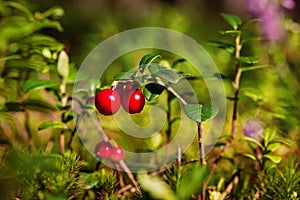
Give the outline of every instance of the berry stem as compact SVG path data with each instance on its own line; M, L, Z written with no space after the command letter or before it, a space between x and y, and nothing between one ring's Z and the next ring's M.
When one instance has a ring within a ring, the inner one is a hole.
M96 128L98 132L99 132L102 137L104 141L110 143L112 145L114 145L109 139L104 132L100 124L99 123L98 118L96 117L92 117L89 113L88 116L90 120ZM120 165L127 174L128 178L130 179L133 184L133 185L137 187L138 185L137 181L135 179L132 173L126 164L122 159L119 163Z

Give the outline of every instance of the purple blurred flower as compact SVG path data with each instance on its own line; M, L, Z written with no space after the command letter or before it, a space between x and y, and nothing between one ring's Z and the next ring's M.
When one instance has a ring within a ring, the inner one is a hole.
M272 41L279 41L283 39L285 35L285 31L283 26L282 15L283 17L283 12L277 3L270 3L265 11L260 15L262 28L263 33L266 37L267 38Z
M250 137L258 141L261 140L263 132L264 132L264 127L261 121L260 121L256 119L250 119L246 121L245 121L243 125L243 131L245 136Z
M279 1L271 0L246 0L246 7L248 11L256 17L261 19L261 25L262 31L264 35L268 40L277 42L283 39L285 35L285 32L283 24L283 17L284 11L283 7L287 9L293 9L295 6L295 2L292 0L282 0L281 2L281 6Z
M295 1L293 0L282 0L281 5L285 8L289 10L291 10L295 8Z
M268 4L268 0L246 0L246 7L249 12L255 15L259 15L263 12L264 12Z

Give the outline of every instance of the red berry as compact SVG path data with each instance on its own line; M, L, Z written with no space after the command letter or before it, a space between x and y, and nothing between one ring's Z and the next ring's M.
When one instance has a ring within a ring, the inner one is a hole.
M115 91L111 89L105 89L100 91L96 94L95 101L95 105L97 109L101 114L106 115L111 115L115 113L119 110L121 104L120 103L120 95Z
M124 151L122 147L118 146L116 148L115 146L112 150L112 153L110 158L111 158L112 161L117 162L121 161L124 157Z
M121 97L121 102L123 107L125 111L131 114L133 114L138 113L142 111L145 104L145 99L143 93L138 89L132 92L127 94L123 94L122 99Z
M103 142L101 142L97 144L95 149L95 153L98 158L109 158L112 154L112 146L107 142L101 141Z

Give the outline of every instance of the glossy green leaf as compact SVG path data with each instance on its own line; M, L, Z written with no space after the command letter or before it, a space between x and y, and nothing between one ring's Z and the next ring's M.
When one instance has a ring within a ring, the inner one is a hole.
M237 30L242 23L241 19L237 16L223 13L221 13L221 17L232 26L233 29Z
M68 127L65 123L57 121L53 121L55 122L45 122L39 125L38 130L42 130L50 128L54 128L67 130L68 128Z
M234 59L242 63L250 64L254 64L259 62L260 60L258 58L252 57L236 57L238 58L235 57Z
M280 163L280 162L282 158L280 156L270 155L264 155L264 158L266 158L270 160L275 163Z
M206 121L213 118L217 115L218 111L218 109L217 108L210 105L192 104L186 104L188 105L184 106L184 110L187 116L192 119L196 121L197 122L201 122Z
M143 73L146 68L156 59L162 57L159 55L148 54L146 55L140 60L139 67L139 71Z
M143 90L143 93L145 97L148 101L150 101L156 98L164 91L165 87L159 84L154 83L150 83L146 85Z
M230 53L234 53L235 49L235 46L231 44L218 41L206 41L208 42L204 42L204 44L215 47L226 50L227 51Z
M50 88L59 86L60 84L61 83L50 80L37 79L33 78L34 79L29 79L25 81L23 85L21 87L21 91L26 93L32 90L35 90L43 88Z
M201 188L203 184L207 179L209 175L209 171L208 168L205 168L200 165L195 165L192 169L187 172L183 178L178 188L177 193L176 193L179 200L182 200L191 199L192 195L196 195L195 196L200 192L201 192Z
M65 78L67 78L69 74L69 58L66 52L65 51L61 51L58 57L57 70L59 75Z

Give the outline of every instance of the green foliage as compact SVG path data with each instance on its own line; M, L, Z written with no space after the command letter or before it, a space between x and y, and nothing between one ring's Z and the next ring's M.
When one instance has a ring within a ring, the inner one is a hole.
M265 176L263 181L265 185L265 193L262 197L265 199L289 199L294 200L299 199L300 189L300 173L298 165L298 163L295 158L296 157L290 157L287 163L282 166L272 168L266 171L266 176Z
M65 197L69 199L72 199L80 194L83 189L83 185L79 181L79 172L85 164L81 161L80 161L78 156L74 154L65 154L64 156L52 153L46 153L43 151L33 151L19 150L10 152L5 161L5 169L9 171L15 183L14 187L17 192L15 195L22 199L46 199L45 196L50 195Z

